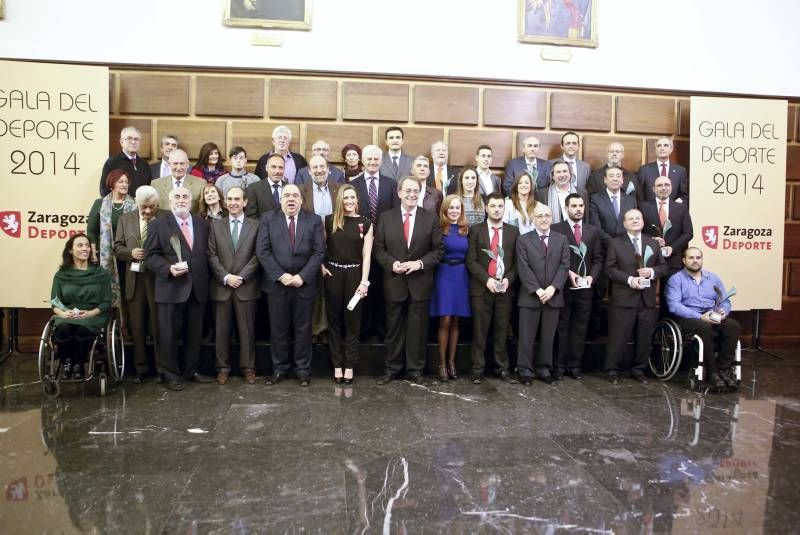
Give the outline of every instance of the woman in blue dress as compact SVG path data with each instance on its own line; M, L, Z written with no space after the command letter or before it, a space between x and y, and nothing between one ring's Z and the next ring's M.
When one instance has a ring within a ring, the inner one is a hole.
M431 316L440 316L438 332L439 366L437 376L443 382L457 379L455 361L459 332L458 317L471 317L469 297L469 276L465 264L468 246L468 237L469 227L464 214L463 205L458 195L448 195L441 204L440 217L445 253L444 257L437 267L435 275L434 292L431 300L430 311Z

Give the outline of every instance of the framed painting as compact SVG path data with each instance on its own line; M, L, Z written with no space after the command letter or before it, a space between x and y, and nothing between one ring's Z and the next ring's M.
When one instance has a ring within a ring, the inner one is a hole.
M518 0L518 14L519 38L520 42L587 47L598 47L597 26L597 6L598 0Z
M261 28L274 28L298 30L311 30L311 0L225 0L225 10L223 23L227 26Z

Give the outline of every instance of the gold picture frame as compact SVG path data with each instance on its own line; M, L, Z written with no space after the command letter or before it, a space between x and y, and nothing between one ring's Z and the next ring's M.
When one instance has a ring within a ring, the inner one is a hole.
M257 28L274 28L294 30L311 30L311 24L312 0L225 0L225 7L223 23L227 26Z
M597 8L598 0L518 0L518 33L520 42L596 48L598 46L597 21L598 13Z

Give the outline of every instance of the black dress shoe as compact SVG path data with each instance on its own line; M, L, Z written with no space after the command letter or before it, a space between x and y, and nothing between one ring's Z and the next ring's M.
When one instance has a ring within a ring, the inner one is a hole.
M146 375L142 374L138 374L133 380L134 385L135 384L141 384L145 383L147 378Z
M473 374L470 379L471 379L472 384L476 385L481 384L482 380L482 376L479 374Z
M737 380L734 372L732 369L730 369L719 371L719 374L728 387L734 388L738 387Z
M517 384L518 382L508 371L504 370L503 370L498 373L497 372L497 377L501 380L509 384Z
M310 377L308 376L302 376L298 378L300 386L306 387L305 386L310 386Z
M555 371L552 373L552 377L556 380L558 381L562 380L564 376L564 372L559 370L560 371Z
M569 374L573 379L577 380L581 380L584 378L580 369L573 369L569 371Z
M539 378L540 380L549 385L553 385L556 381L556 379L551 375L540 375Z
M83 380L84 378L84 365L82 364L77 364L73 367L72 378L72 379L77 380Z
M608 382L612 384L612 385L616 385L620 382L619 381L618 375L614 374L607 374L606 379L607 377Z
M413 374L407 376L407 380L412 383L417 384L422 384L423 380L421 374Z
M531 376L523 375L524 376L520 376L520 378L519 382L525 386L531 386L533 381L533 379Z
M184 384L182 381L174 380L170 380L166 381L166 387L171 390L176 391L180 391L184 390Z
M641 384L647 384L648 382L646 378L643 373L635 373L631 376L634 381L636 381Z
M709 376L708 381L711 386L716 389L721 389L726 388L727 384L721 376L717 373L711 373Z
M384 385L396 380L395 376L391 374L386 374L380 378L375 382L379 385Z
M283 381L287 376L283 373L277 372L272 375L265 378L265 385L274 385L278 384Z
M352 385L354 378L343 378L341 382L345 385Z
M216 381L216 379L206 375L201 374L198 372L194 372L189 379L194 382L201 383L212 383Z

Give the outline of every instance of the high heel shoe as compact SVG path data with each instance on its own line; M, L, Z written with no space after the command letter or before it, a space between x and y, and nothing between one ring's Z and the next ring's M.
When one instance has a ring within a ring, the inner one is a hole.
M334 374L333 381L337 384L341 384L343 380L342 373L342 369L340 368L335 368L334 370Z
M458 376L456 372L455 364L451 363L447 368L447 376L448 374L450 380L457 380Z
M439 381L443 382L447 382L448 380L448 375L447 368L444 366L440 366L438 369L438 373L437 377Z
M344 376L342 380L343 384L349 385L353 383L353 369L347 368L344 371Z

